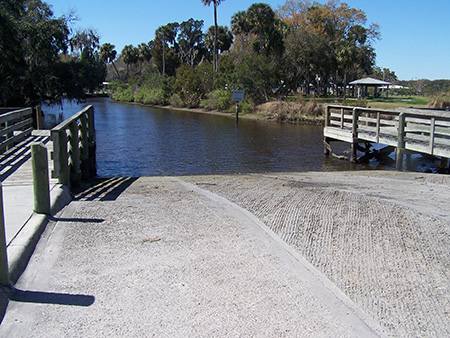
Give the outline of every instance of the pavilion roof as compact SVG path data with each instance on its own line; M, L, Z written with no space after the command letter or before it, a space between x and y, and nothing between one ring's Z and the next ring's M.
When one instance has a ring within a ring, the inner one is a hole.
M391 83L389 82L383 81L369 77L365 78L353 81L348 84L353 85L370 85L374 86L391 85Z

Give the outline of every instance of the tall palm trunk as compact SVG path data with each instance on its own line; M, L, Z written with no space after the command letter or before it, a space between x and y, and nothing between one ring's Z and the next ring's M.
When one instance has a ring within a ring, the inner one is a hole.
M217 41L217 32L218 28L217 19L217 2L218 1L214 0L214 35L213 54L214 52L213 59L213 68L214 72L217 72L218 66L218 60Z

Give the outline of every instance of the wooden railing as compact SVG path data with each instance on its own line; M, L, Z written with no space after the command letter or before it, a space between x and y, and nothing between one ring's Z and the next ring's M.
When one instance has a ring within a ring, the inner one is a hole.
M324 134L325 139L333 139L352 143L352 161L356 158L356 148L357 143L370 142L379 143L395 147L399 158L405 152L416 152L450 158L450 115L442 112L430 111L413 111L407 108L400 111L393 111L368 108L329 105L326 110Z
M96 175L95 152L96 143L95 138L94 111L92 105L87 107L61 123L51 130L51 135L53 143L53 157L54 169L52 173L52 178L58 178L58 183L68 186L76 186L80 185L82 179L87 179Z
M31 135L34 125L36 129L40 129L42 125L41 112L40 107L34 108L36 109L30 108L17 109L7 108L0 108L0 153L2 153L9 148L25 139L27 137Z

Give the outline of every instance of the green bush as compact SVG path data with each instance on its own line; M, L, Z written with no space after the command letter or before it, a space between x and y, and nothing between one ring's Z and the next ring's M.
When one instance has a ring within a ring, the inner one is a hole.
M145 86L138 89L135 96L135 102L139 102L145 104L162 105L166 105L168 102L167 96L165 92L162 88L151 88L147 86Z
M250 114L255 112L256 108L256 104L250 99L246 98L243 102L240 103L240 111L244 114Z
M175 94L172 95L169 100L169 104L174 107L180 108L184 107L184 105L183 101L179 95L175 93Z
M133 102L134 100L133 91L133 87L125 84L124 84L117 86L113 93L112 94L112 98L117 101L122 101Z
M228 91L223 89L219 89L212 92L207 95L207 99L202 100L201 107L210 110L228 111L233 107L232 94Z

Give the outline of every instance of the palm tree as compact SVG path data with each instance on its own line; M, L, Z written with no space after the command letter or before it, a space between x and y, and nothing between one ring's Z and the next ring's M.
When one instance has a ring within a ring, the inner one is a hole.
M118 78L120 81L120 75L114 61L116 59L117 53L115 49L115 46L109 43L105 43L101 46L99 56L100 54L100 58L105 64L112 63L113 66L116 72Z
M212 2L214 5L214 34L213 55L213 66L214 72L217 72L218 55L217 48L217 31L218 27L217 20L217 7L223 0L202 0L202 2L205 6L208 5L209 7Z
M267 30L274 24L275 20L275 13L269 5L262 3L258 3L251 5L247 11L248 19L253 31L257 34L259 38L260 50L260 54L262 54L263 44L263 33L267 33Z
M163 47L162 62L163 66L162 73L165 74L165 47L166 43L174 43L177 33L179 25L177 22L174 22L158 28L155 33L155 40L156 40L160 41Z

